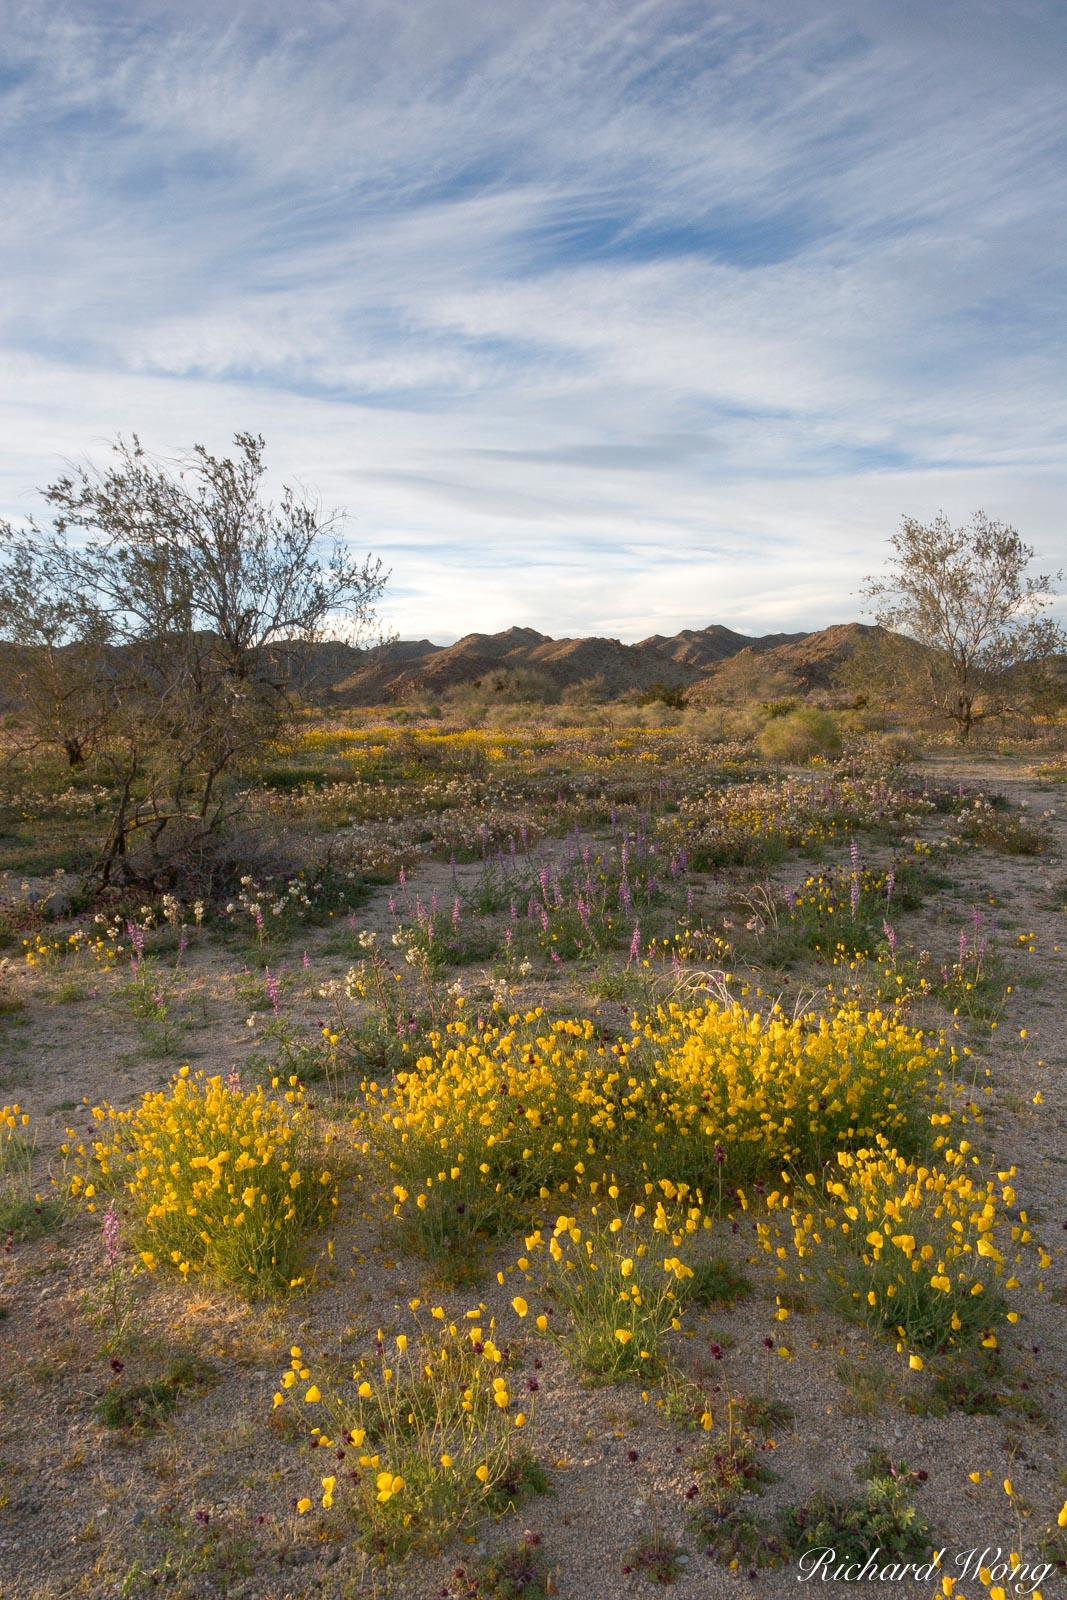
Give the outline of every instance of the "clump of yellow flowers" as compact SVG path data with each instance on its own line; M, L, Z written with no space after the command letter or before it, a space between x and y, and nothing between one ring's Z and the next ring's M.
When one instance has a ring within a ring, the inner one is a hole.
M784 1164L819 1167L842 1149L859 1149L882 1133L907 1155L920 1153L930 1143L930 1096L937 1100L946 1052L895 1018L846 1003L828 1017L796 1019L710 1004L694 1009L670 1004L633 1023L630 1034L606 1041L587 1018L550 1021L541 1010L491 1018L479 1029L461 1018L431 1038L429 1051L388 1084L366 1083L362 1130L385 1153L395 1177L394 1198L425 1249L522 1222L524 1204L583 1190L585 1166L610 1167L627 1198L641 1198L645 1182L665 1176L733 1204L740 1186L773 1177Z
M562 1344L586 1378L599 1383L660 1376L664 1366L664 1342L672 1331L678 1331L694 1269L683 1256L690 1256L694 1236L711 1226L711 1220L685 1189L666 1182L660 1186L673 1203L669 1209L648 1184L648 1204L639 1203L623 1216L613 1210L620 1191L613 1183L607 1187L605 1204L592 1205L588 1218L560 1214L546 1241L540 1229L525 1239L526 1250L549 1256L547 1294L567 1311L566 1321L543 1314L536 1320L539 1331Z
M1015 1211L1014 1169L983 1177L967 1140L943 1145L926 1161L905 1160L884 1137L853 1154L843 1150L821 1181L811 1173L795 1187L772 1191L767 1200L772 1219L757 1224L761 1241L783 1262L792 1257L799 1278L812 1286L824 1281L836 1290L839 1307L847 1316L893 1334L913 1353L912 1366L922 1368L920 1352L978 1343L997 1348L996 1325L1019 1319L1005 1297L1020 1286L1013 1271L1032 1239L1025 1211ZM774 1218L788 1219L788 1231Z
M269 1097L261 1086L245 1092L236 1078L207 1077L184 1066L165 1090L144 1095L136 1107L122 1112L106 1104L93 1108L92 1117L101 1124L101 1137L91 1144L63 1147L75 1159L71 1191L93 1205L98 1188L121 1184L130 1198L143 1238L141 1261L146 1268L169 1265L184 1276L203 1271L248 1290L271 1290L301 1283L299 1256L303 1233L324 1222L337 1197L333 1174L316 1160L312 1132L298 1081L294 1077L278 1098Z
M324 1374L316 1380L298 1345L274 1395L274 1407L293 1406L303 1415L324 1464L319 1490L298 1500L297 1511L329 1510L338 1499L354 1514L366 1547L400 1553L413 1545L435 1546L471 1524L482 1509L502 1511L528 1488L544 1486L527 1445L533 1430L537 1379L514 1368L506 1341L497 1342L496 1322L480 1304L458 1320L449 1320L443 1306L433 1306L427 1317L418 1298L409 1303L415 1315L413 1333L377 1334L374 1356L329 1380Z
M30 1117L17 1103L0 1105L0 1199L9 1188L12 1192L22 1187L28 1186L32 1159L33 1139L29 1131Z

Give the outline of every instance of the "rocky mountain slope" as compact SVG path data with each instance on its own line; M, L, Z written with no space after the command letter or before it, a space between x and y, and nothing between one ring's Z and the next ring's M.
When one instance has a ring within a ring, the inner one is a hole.
M441 696L463 685L479 685L488 678L506 694L509 679L520 673L536 673L561 691L588 683L598 695L612 697L661 685L695 691L696 699L714 696L716 679L727 662L740 682L750 662L762 681L779 678L799 690L829 688L836 671L862 640L878 633L876 629L854 622L815 632L748 637L716 623L703 630L686 629L673 636L654 635L633 645L601 637L555 639L530 628L513 627L496 634L471 633L450 646L437 646L427 641L393 641L361 656L352 651L346 663L335 653L325 673L332 703L341 706Z

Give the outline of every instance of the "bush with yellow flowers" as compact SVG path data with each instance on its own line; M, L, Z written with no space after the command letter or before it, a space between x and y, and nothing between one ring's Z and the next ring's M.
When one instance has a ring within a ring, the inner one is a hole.
M711 1004L691 1010L671 1004L634 1023L631 1035L606 1042L589 1019L548 1020L540 1009L473 1027L461 1018L430 1038L428 1052L387 1084L365 1083L361 1127L390 1164L397 1212L405 1217L415 1245L436 1255L520 1222L527 1204L584 1189L586 1167L609 1168L627 1195L639 1196L645 1183L667 1176L732 1204L741 1185L774 1176L783 1164L822 1165L843 1148L858 1148L883 1131L906 1154L919 1154L931 1141L927 1093L938 1094L945 1052L896 1019L846 1004L829 1017L790 1019Z
M388 1339L379 1331L374 1359L359 1362L342 1384L315 1377L300 1347L293 1346L290 1364L274 1397L274 1407L294 1406L304 1418L323 1464L319 1490L297 1501L298 1512L308 1513L318 1500L324 1510L343 1509L355 1516L365 1548L399 1554L413 1546L436 1547L473 1523L480 1511L504 1511L528 1489L544 1489L545 1481L530 1452L537 1384L510 1365L507 1347L495 1343L496 1323L479 1308L459 1322L449 1321L441 1305L420 1318L420 1301L414 1300L417 1332Z
M269 1098L261 1086L246 1092L235 1077L229 1081L182 1068L166 1090L145 1094L136 1107L122 1112L108 1105L93 1107L93 1116L102 1126L101 1137L89 1146L63 1147L76 1163L70 1189L92 1205L98 1188L121 1184L129 1195L144 1240L140 1258L145 1267L171 1266L184 1276L202 1271L250 1291L291 1287L303 1281L299 1261L303 1234L324 1222L338 1198L333 1174L316 1159L315 1140L298 1081L293 1077L280 1098Z
M909 1161L881 1137L872 1148L837 1154L837 1169L820 1181L812 1173L797 1190L774 1191L767 1199L772 1218L757 1225L762 1244L782 1261L792 1258L799 1278L812 1290L827 1289L844 1315L877 1329L895 1332L912 1354L912 1366L923 1365L918 1352L981 1344L991 1350L997 1348L996 1325L1017 1320L1018 1313L1007 1308L1006 1293L1020 1286L1011 1269L1021 1261L1021 1247L1032 1243L1025 1210L1014 1215L1013 1169L984 1178L965 1139L954 1148L945 1142L927 1162Z
M546 1243L539 1230L525 1240L527 1250L550 1257L545 1293L562 1304L567 1320L540 1314L536 1320L539 1331L561 1344L586 1378L599 1383L623 1381L631 1377L654 1378L663 1372L665 1338L680 1329L687 1284L694 1279L694 1267L678 1254L681 1249L691 1260L693 1236L712 1224L699 1204L684 1204L690 1197L668 1182L663 1186L670 1199L682 1202L668 1210L661 1199L650 1205L639 1203L623 1216L600 1204L593 1205L583 1227L574 1215L559 1216ZM618 1189L612 1185L607 1199L618 1198Z
M0 1232L18 1236L37 1231L45 1223L45 1212L39 1195L34 1194L32 1184L32 1167L35 1138L30 1126L30 1116L17 1103L0 1105Z

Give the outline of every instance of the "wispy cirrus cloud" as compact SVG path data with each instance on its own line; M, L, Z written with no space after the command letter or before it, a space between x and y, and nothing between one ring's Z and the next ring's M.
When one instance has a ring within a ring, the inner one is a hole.
M166 450L200 440L219 450L238 427L263 430L278 477L299 477L354 512L353 534L395 569L387 619L404 633L439 637L522 621L555 633L601 631L632 637L720 619L742 628L817 626L856 614L855 591L903 512L965 516L977 506L1016 522L1052 566L1062 557L1064 299L1059 271L1067 234L1059 199L1065 150L1063 13L1054 0L1022 0L1009 17L984 0L798 8L767 0L734 12L671 0L394 6L386 3L119 5L73 3L8 6L0 84L1 348L0 509L14 518L34 508L33 488L122 430Z

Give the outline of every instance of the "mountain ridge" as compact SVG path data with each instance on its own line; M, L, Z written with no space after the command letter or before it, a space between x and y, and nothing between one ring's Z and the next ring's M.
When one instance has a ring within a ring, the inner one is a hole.
M479 686L488 678L505 694L510 675L536 672L560 692L587 683L605 698L654 689L699 690L698 699L714 693L715 680L730 662L735 676L749 669L763 680L783 679L802 690L831 688L836 671L865 639L879 635L878 627L848 622L820 630L748 636L716 623L702 629L684 629L674 636L654 635L629 645L613 638L593 636L555 638L528 627L514 626L494 634L472 632L446 647L428 641L392 640L361 654L354 651L346 673L335 660L329 673L328 697L336 707L441 696L466 685Z

